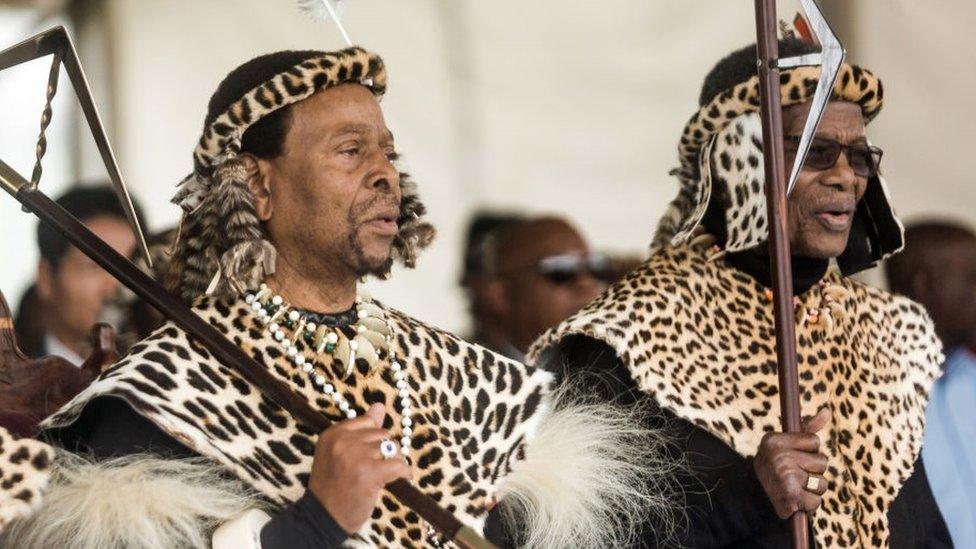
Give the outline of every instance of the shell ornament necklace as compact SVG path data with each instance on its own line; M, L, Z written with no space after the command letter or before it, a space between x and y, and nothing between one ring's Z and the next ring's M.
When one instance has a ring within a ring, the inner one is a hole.
M305 374L316 388L335 404L347 418L355 418L359 413L329 379L333 375L345 380L353 374L357 360L366 361L372 374L384 362L389 361L397 391L396 403L401 415L400 453L409 460L413 429L412 425L413 401L410 393L405 369L392 353L391 346L393 332L383 310L367 296L358 295L355 302L356 320L349 326L317 324L312 320L313 314L290 305L279 295L275 295L266 284L261 284L257 292L245 294L245 301L291 363Z

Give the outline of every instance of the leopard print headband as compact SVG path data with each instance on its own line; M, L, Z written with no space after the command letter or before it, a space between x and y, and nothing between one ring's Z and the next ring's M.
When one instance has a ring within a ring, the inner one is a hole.
M719 94L692 116L683 133L679 146L681 166L676 172L680 182L680 190L659 223L652 247L676 245L688 240L700 224L716 185L723 185L731 204L724 215L728 234L723 249L731 253L752 248L769 239L763 183L765 179L762 156L762 138L759 110L758 75ZM897 252L903 247L903 228L891 207L886 182L878 177L871 179L858 210L859 221L871 224L866 233L869 257L848 261L860 268ZM858 103L867 121L873 120L883 106L883 88L879 79L871 72L856 66L844 64L833 89L833 99ZM784 107L811 100L820 74L820 67L799 67L781 73L781 99Z
M184 211L165 282L168 288L188 302L205 293L221 296L238 297L274 272L277 251L265 237L247 183L247 174L238 157L244 132L262 118L286 106L302 101L318 91L346 83L357 83L367 87L379 101L386 91L387 77L383 60L377 55L357 46L334 52L323 52L305 59L247 92L222 113L208 121L194 152L194 171L180 183L172 201L180 206ZM400 231L393 244L393 257L409 268L415 265L418 252L429 244L434 235L434 228L421 217L427 212L418 195L416 184L404 173L400 173L402 197L399 220Z

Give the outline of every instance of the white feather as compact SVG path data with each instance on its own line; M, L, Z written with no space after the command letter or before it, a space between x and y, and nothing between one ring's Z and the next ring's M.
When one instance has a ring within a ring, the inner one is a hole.
M342 24L341 20L344 15L346 7L345 0L299 0L299 7L317 21L324 22L331 20L335 23L348 46L352 46L352 43Z
M516 546L530 548L600 548L633 546L642 525L652 524L659 541L667 541L675 528L674 509L678 506L674 478L678 466L665 455L665 438L658 432L643 426L640 411L634 408L627 409L580 398L578 391L565 386L554 394L553 410L542 422L536 435L528 445L526 459L518 465L502 486L499 505L507 533Z
M140 549L184 547L210 547L210 537L217 526L248 509L263 507L259 500L239 483L227 478L219 467L206 460L164 460L151 456L132 456L94 463L62 452L57 458L51 485L40 508L32 516L12 522L0 538L1 547L69 547L77 549L105 549L121 547Z

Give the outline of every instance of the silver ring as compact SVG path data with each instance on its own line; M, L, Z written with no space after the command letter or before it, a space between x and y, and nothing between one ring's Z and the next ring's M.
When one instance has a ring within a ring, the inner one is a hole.
M384 439L380 444L380 452L383 459L390 459L396 456L398 453L397 445L392 441L388 439Z
M811 474L808 477L806 484L806 490L812 492L817 492L820 487L820 481L821 481L820 477Z

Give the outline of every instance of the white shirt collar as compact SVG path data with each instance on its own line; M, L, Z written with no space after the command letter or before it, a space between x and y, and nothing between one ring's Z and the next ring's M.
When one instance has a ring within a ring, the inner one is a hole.
M76 366L80 367L84 363L85 359L63 344L56 336L49 334L45 334L44 341L46 352L51 355L61 356L69 362Z

